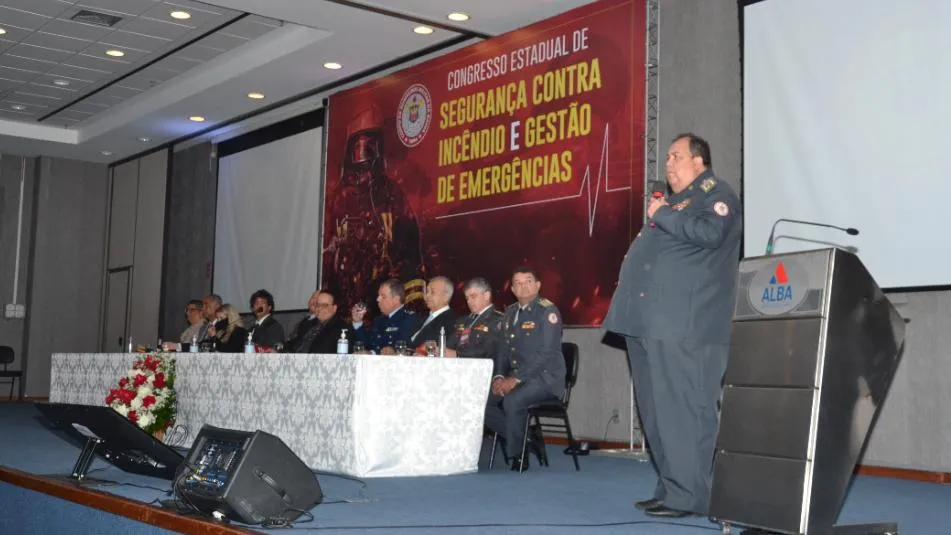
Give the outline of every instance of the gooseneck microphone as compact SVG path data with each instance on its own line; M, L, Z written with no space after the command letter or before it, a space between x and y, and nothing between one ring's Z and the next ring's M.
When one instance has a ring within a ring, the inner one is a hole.
M767 243L765 253L767 256L772 254L776 227L781 222L786 222L813 226L836 229L844 232L850 235L854 236L859 234L859 230L851 227L844 227L823 223L809 221L781 218L774 222Z

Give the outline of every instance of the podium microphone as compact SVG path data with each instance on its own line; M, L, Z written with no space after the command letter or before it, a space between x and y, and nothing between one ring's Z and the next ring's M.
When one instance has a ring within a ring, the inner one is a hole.
M654 198L661 198L665 195L667 188L667 183L664 181L650 181L651 197Z
M859 230L851 227L842 227L834 225L816 222L782 218L780 218L774 222L768 240L766 247L765 255L771 255L773 250L775 231L777 225L781 222L786 222L813 226L836 229L844 232L850 235L854 236L859 234Z

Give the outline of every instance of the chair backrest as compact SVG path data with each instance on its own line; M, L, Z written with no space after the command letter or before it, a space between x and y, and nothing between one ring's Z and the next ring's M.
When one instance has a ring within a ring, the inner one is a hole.
M1 363L6 371L7 365L13 363L15 356L13 348L9 346L0 346L0 365Z
M579 349L577 344L570 342L563 342L561 346L566 368L566 383L562 401L567 406L570 399L571 391L577 380L579 365Z

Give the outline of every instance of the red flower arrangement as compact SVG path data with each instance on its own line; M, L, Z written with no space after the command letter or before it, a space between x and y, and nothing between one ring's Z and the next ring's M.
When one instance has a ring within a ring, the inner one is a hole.
M144 359L137 359L126 376L121 378L117 388L111 389L105 400L106 404L147 432L152 433L165 430L174 419L176 412L176 399L174 390L175 360L164 356L146 355Z

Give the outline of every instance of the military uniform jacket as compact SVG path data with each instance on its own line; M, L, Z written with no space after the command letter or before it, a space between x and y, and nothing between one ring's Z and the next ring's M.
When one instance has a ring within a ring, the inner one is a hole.
M562 320L559 310L552 302L543 298L537 297L522 310L517 302L507 307L503 319L503 339L496 362L495 376L512 376L523 382L532 382L539 381L545 384L549 392L558 397L564 393L566 377L566 369L561 347L562 339Z
M740 201L731 187L706 171L695 179L685 190L668 198L669 206L661 206L631 244L621 266L618 285L603 325L606 329L623 335L666 340L682 340L705 344L728 343L730 338L739 259L739 250L742 226Z
M474 313L456 319L451 335L447 340L447 347L456 350L458 358L483 358L496 359L502 342L502 330L503 314L491 306L481 313Z
M364 343L365 348L378 353L382 347L393 346L399 340L408 341L419 328L423 319L412 310L402 307L390 316L383 315L374 319L372 325L368 328L365 324L355 331L355 337Z

